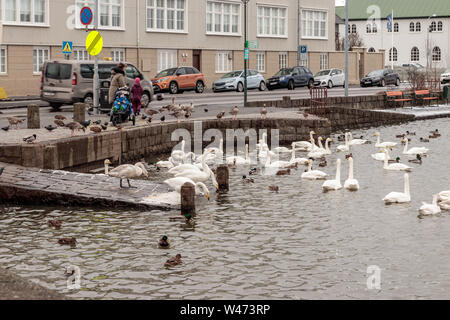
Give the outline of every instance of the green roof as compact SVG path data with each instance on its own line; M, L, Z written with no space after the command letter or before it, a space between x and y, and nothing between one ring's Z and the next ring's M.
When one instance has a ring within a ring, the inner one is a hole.
M381 18L384 19L394 10L394 19L407 18L427 18L435 13L439 17L450 17L450 0L348 0L349 6L349 20L367 20L373 13L367 13L368 8L373 5L379 6L381 10ZM335 9L336 15L345 20L345 6L337 6Z

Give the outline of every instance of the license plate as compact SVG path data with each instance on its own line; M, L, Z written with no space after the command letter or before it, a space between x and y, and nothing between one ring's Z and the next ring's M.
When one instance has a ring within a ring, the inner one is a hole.
M271 85L276 85L278 83L276 82L270 82Z
M56 94L53 92L44 92L43 95L46 96L53 96Z
M372 83L369 81L364 82L367 84L368 84Z

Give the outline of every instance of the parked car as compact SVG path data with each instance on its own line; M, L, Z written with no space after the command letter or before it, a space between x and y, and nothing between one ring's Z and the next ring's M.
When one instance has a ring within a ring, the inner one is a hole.
M244 81L245 79L243 70L238 70L227 73L213 83L212 88L213 92L235 90L239 92L244 92ZM261 92L262 91L266 90L266 83L264 78L258 71L254 70L247 70L247 89L254 89L258 88Z
M382 87L393 84L397 86L401 85L400 84L400 78L398 73L391 69L382 69L380 70L376 70L371 72L365 77L361 79L360 83L361 87L365 87L377 85Z
M443 73L441 74L440 78L441 84L443 84L450 83L450 69L448 69Z
M170 68L162 71L157 74L152 80L154 92L169 92L172 94L182 93L183 91L194 90L198 93L202 93L204 91L206 83L204 75L200 71L193 67L179 67L175 68Z
M345 73L340 69L328 69L320 71L314 75L314 85L317 86L327 86L328 88L332 88L335 86L341 86L345 87Z
M314 84L314 79L313 75L309 69L305 67L301 66L296 66L298 67L280 69L274 76L270 78L266 81L268 90L279 88L288 88L289 90L293 90L297 87L304 86L312 87Z
M57 110L64 104L72 104L78 102L83 102L92 106L93 103L93 88L94 62L88 60L84 61L72 60L52 60L44 63L42 69L40 95L42 100L47 101L53 108ZM153 100L153 89L151 81L144 76L133 64L126 62L127 66L125 79L127 84L131 89L136 77L141 78L141 84L143 87L142 104L145 108ZM100 61L98 67L99 77L100 81L110 79L111 75L111 71L117 64L117 62L109 61Z

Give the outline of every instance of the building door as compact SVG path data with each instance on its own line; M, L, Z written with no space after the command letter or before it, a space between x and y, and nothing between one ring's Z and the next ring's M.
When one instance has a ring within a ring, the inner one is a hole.
M193 67L194 67L200 71L201 71L201 50L193 50Z

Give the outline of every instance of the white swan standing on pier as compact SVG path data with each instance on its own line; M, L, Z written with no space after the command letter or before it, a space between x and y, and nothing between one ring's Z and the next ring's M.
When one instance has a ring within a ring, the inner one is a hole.
M386 204L399 203L406 203L411 201L410 191L409 178L409 174L405 172L404 177L404 191L403 193L399 192L392 192L387 195L383 198L383 200Z
M109 170L109 165L112 163L107 159L105 162L105 175L113 177L120 178L120 187L123 188L122 184L122 180L125 179L127 180L129 188L133 188L131 187L129 179L137 178L143 175L148 178L148 173L144 165L140 162L136 163L135 165L127 164L122 165L111 170Z
M324 192L331 191L335 191L341 189L342 189L342 185L340 179L341 159L337 159L337 163L336 176L334 180L328 180L323 183L322 188Z
M354 158L350 157L347 159L349 163L349 174L348 178L345 182L344 184L344 188L350 191L358 191L359 189L359 184L358 180L354 179L354 172L353 163L353 159Z

